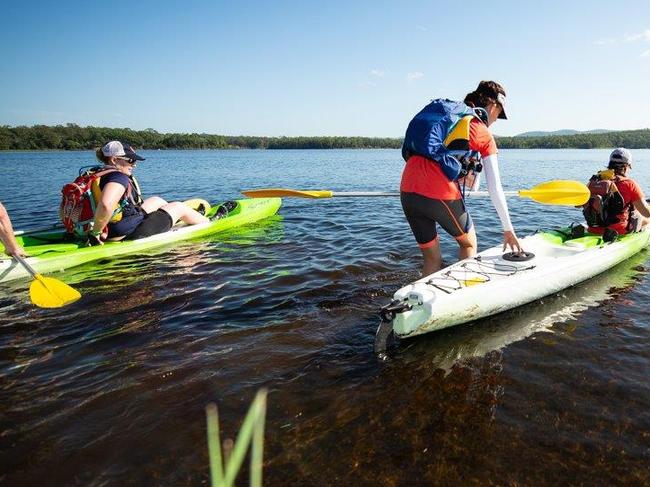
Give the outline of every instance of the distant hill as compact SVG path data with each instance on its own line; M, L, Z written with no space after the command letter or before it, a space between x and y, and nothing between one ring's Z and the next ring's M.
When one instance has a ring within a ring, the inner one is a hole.
M550 131L534 131L526 132L519 134L515 135L515 137L533 137L556 136L576 135L581 134L599 134L612 132L611 130L601 129L596 129L585 131L581 131L570 129L562 129L564 130Z

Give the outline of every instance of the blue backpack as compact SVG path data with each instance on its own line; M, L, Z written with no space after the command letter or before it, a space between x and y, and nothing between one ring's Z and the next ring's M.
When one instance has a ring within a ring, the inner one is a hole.
M419 155L434 161L439 165L449 180L454 181L463 176L464 172L463 164L466 159L477 156L469 148L469 124L474 117L478 118L486 122L483 116L479 117L476 110L461 102L444 99L436 99L422 109L409 123L402 148L402 155L405 161L413 155Z

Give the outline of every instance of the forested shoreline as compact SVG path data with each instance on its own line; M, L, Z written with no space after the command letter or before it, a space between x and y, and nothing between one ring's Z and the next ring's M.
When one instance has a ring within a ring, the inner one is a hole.
M121 140L127 142L140 149L293 149L379 148L396 149L401 148L402 138L352 137L325 136L317 137L282 137L228 136L211 134L187 133L160 133L152 129L134 130L128 128L82 127L72 123L64 125L48 126L44 125L24 126L0 126L0 150L84 150L95 149L109 140ZM524 149L598 148L625 147L633 149L650 148L650 129L567 135L496 137L499 148L520 148Z

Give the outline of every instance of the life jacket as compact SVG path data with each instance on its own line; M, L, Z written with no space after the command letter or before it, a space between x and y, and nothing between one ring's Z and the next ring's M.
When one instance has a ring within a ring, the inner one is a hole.
M455 181L465 176L471 170L478 173L482 168L480 161L480 154L469 149L469 135L470 123L475 117L487 124L487 112L482 108L474 109L464 103L445 99L436 99L426 106L412 119L407 128L402 149L402 155L405 161L413 155L419 155L432 160L439 165L448 180Z
M97 206L101 198L100 179L104 175L118 171L115 168L104 166L102 167L80 168L79 175L74 181L63 186L62 191L62 199L59 210L59 216L67 232L71 235L84 238L91 229ZM109 222L113 223L121 220L123 208L129 204L137 206L141 204L142 200L137 180L131 175L125 195L117 205ZM101 234L107 234L107 228L103 228Z
M609 169L599 172L591 177L588 184L590 192L590 198L583 207L583 215L589 227L607 227L619 222L621 216L626 209L630 212L630 217L633 209L631 204L626 205L624 200L615 183L625 180L620 176L616 176L613 170Z

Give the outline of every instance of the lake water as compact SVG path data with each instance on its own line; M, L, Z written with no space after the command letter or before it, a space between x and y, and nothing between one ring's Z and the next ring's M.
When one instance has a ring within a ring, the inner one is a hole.
M209 480L204 408L211 401L219 406L223 436L234 437L257 389L269 388L264 477L266 485L645 485L650 484L650 330L648 262L645 252L606 274L539 302L491 318L403 342L392 358L382 363L372 354L378 311L398 288L419 276L420 256L396 197L317 200L285 199L278 216L254 226L149 254L134 255L84 266L55 275L82 291L83 300L64 309L44 310L29 305L26 280L0 284L0 485L158 486L203 485ZM348 191L397 190L403 164L397 150L335 150L331 151L148 151L136 170L145 194L181 200L198 196L213 200L234 199L243 188L275 187ZM80 166L95 163L91 152L43 152L35 153L0 153L0 199L8 209L17 230L55 222L61 186L74 178ZM521 189L549 179L586 179L607 161L608 150L501 150L500 158L504 189ZM581 220L579 210L510 198L511 217L519 236ZM482 250L501 241L498 219L487 198L469 201ZM637 150L632 174L647 190L650 186L650 150ZM443 236L444 260L454 261L457 245Z

